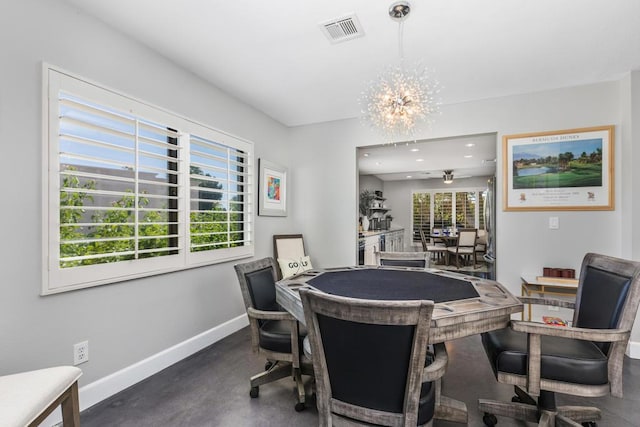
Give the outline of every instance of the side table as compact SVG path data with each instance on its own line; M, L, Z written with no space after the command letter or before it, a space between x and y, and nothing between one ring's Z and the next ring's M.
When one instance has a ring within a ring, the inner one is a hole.
M575 296L578 286L578 279L571 279L550 277L546 277L530 275L522 275L521 278L522 282L521 287L521 296L532 296L532 294L536 294L541 297L545 295L564 296ZM528 304L528 320L531 321L532 311L531 304ZM522 320L524 320L524 310L522 313Z

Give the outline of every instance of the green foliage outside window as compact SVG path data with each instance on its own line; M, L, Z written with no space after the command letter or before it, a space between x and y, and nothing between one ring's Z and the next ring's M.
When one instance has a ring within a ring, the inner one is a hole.
M177 213L164 209L143 211L139 219L136 237L135 208L136 198L132 191L111 203L111 209L97 210L90 216L91 220L87 221L87 210L85 205L94 200L91 191L97 189L95 180L82 181L74 175L64 175L60 195L60 267L65 268L131 260L136 259L136 251L153 250L137 254L139 259L174 254L178 252L170 247L177 247ZM208 210L190 213L191 252L195 252L239 246L243 246L243 211L226 211L219 201L212 200L206 203ZM138 197L138 208L147 208L150 200L145 197ZM205 183L203 186L218 188L218 184ZM87 257L83 259L68 259L77 257ZM66 170L75 170L71 166Z

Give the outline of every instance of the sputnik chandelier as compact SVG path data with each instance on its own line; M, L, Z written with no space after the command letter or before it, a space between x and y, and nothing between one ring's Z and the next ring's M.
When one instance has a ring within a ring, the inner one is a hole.
M376 81L370 83L368 87L363 93L360 101L364 120L369 124L383 133L390 142L412 139L417 124L423 121L430 123L433 115L439 111L439 101L437 97L441 87L438 82L430 78L429 70L420 64L410 70L406 70L403 52L403 25L410 12L409 2L401 1L392 4L389 9L389 15L392 20L399 22L399 47L400 61L379 75Z

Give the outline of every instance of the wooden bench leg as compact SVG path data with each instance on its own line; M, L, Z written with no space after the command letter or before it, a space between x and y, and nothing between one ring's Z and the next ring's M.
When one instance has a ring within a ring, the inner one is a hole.
M79 427L80 425L78 384L75 381L67 391L69 395L61 402L63 422L63 427Z

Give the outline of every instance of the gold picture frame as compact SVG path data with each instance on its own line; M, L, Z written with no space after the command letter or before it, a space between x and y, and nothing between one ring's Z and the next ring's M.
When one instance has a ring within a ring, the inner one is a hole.
M614 210L614 125L603 126L503 136L503 211L549 211L572 210Z

